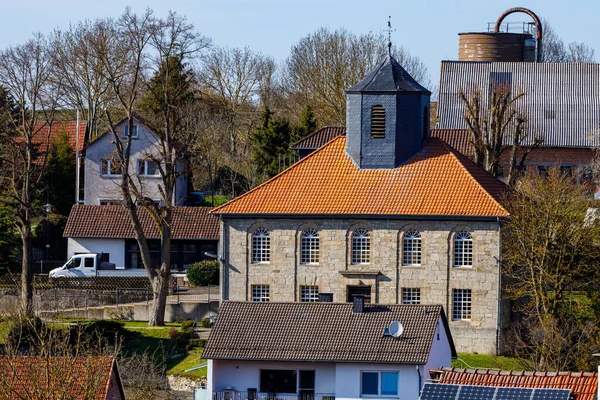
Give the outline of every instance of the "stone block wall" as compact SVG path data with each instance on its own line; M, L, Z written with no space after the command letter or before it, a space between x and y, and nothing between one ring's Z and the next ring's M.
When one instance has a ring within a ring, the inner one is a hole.
M421 304L442 304L446 311L458 352L494 353L496 349L496 335L498 315L498 265L499 235L497 221L458 221L362 219L258 219L224 219L222 235L223 243L222 299L227 300L248 301L252 300L251 285L269 285L270 301L283 302L300 301L300 285L317 285L320 293L333 293L334 302L345 302L347 285L371 286L371 301L383 304L402 303L402 288L420 288ZM459 231L469 231L473 238L473 267L453 267L453 235ZM420 266L402 266L402 234L411 229L419 230L422 238L422 261ZM351 261L351 233L360 228L366 228L371 234L371 259L369 264L353 265ZM270 262L266 264L251 264L251 233L260 226L270 231ZM315 265L300 264L300 239L302 231L314 227L319 233L319 263ZM452 321L452 289L472 289L472 318L467 321Z

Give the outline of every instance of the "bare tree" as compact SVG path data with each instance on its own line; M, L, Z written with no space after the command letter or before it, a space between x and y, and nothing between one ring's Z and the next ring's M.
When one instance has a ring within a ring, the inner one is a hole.
M369 33L358 36L344 29L331 31L326 28L321 28L301 39L292 49L286 64L282 87L287 88L288 95L292 97L295 108L302 110L306 104L312 105L317 118L321 125L344 125L346 114L346 89L359 81L388 54L387 38L380 34ZM418 81L425 86L431 86L425 65L401 46L393 46L391 55Z
M543 34L542 41L543 45L542 50L542 54L543 62L552 62L557 63L576 62L580 63L591 62L595 62L595 58L594 49L582 42L572 42L566 45L560 36L556 32L554 28L547 19L543 19L542 22L543 29L542 34Z
M116 23L108 21L104 23L102 30L104 34L98 36L101 40L96 43L96 51L102 63L101 69L109 83L112 94L118 106L117 111L126 115L126 122L129 132L133 132L133 126L141 96L145 94L155 98L159 113L156 119L160 126L156 131L158 140L146 157L156 163L161 179L159 186L161 201L159 206L148 200L144 185L137 177L135 161L131 157L132 134L124 138L117 129L112 110L107 108L106 114L111 128L116 156L119 162L122 177L120 185L124 201L140 250L140 255L153 289L153 300L149 318L149 326L163 325L171 266L170 259L171 236L175 184L179 177L189 172L180 168L180 161L186 150L179 120L178 99L179 83L173 80L173 74L179 71L184 59L189 59L209 44L208 40L194 31L194 27L176 13L171 13L164 19L156 19L150 10L139 16L134 14L128 9ZM161 252L160 266L153 265L147 241L138 216L138 205L149 213L160 234ZM156 88L151 87L151 77L158 80Z
M22 243L22 288L21 296L23 309L31 313L32 299L32 223L32 219L43 212L38 202L40 198L40 188L38 184L42 178L47 161L47 154L39 154L36 144L42 135L48 135L53 122L61 93L61 81L50 80L52 71L51 53L46 40L41 34L37 34L25 44L9 48L0 53L0 83L9 91L19 110L17 115L9 113L11 127L10 132L2 132L2 146L0 179L2 183L2 203L11 209Z
M248 135L257 116L256 109L259 99L268 95L274 68L274 62L270 57L254 52L248 48L225 48L214 48L204 60L198 74L201 92L217 104L219 104L225 119L228 123L229 145L229 154L235 158L240 154L240 143L244 149L248 147Z
M53 65L54 79L62 80L65 92L65 102L67 106L80 111L83 119L87 121L87 128L92 138L96 137L102 128L98 125L101 120L101 114L110 99L108 95L109 89L108 81L99 68L100 61L94 50L93 43L99 39L94 36L101 34L101 24L90 21L86 21L70 26L68 30L63 31L57 30L51 37L51 46L54 54Z
M514 94L510 86L502 83L495 83L490 89L489 96L484 96L482 89L474 88L469 94L463 90L459 91L459 96L464 105L464 119L468 127L470 143L474 153L474 162L481 166L492 175L499 177L502 171L501 155L509 148L507 181L509 185L513 185L517 175L517 170L523 167L528 154L541 144L541 140L535 138L531 141L527 134L527 119L524 113L518 110L517 103L527 94L523 92ZM524 144L528 141L532 142L525 148Z
M512 337L509 344L517 356L532 360L536 368L543 370L568 370L589 359L589 355L598 350L595 341L599 332L592 309L585 310L581 304L594 308L598 305L596 278L600 239L600 219L588 208L593 204L585 187L576 183L574 179L560 172L559 167L552 167L547 177L532 173L521 179L506 204L511 214L503 229L503 273L507 280L505 287L509 298L515 300L516 310L522 317L518 324L517 335Z

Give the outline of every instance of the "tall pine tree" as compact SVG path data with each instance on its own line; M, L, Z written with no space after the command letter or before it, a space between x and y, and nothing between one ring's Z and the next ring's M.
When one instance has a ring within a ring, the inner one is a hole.
M257 167L259 173L272 177L281 171L286 165L282 165L282 160L289 158L291 151L289 148L292 136L292 130L288 121L286 120L274 118L273 114L269 108L265 107L262 116L262 124L251 137L253 160Z

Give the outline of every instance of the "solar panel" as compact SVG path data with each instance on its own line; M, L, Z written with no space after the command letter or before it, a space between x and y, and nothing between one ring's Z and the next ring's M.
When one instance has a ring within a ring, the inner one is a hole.
M570 390L566 389L544 389L538 388L540 389L535 389L531 400L569 400L570 396Z
M434 383L426 383L421 393L420 400L570 400L570 390L566 389L524 388L487 386L461 385Z
M455 400L460 386L456 385L441 384L435 383L426 383L423 388L420 399L423 400Z
M458 400L488 400L493 399L497 388L488 386L475 386L461 385L459 393Z
M494 400L530 400L534 389L526 388L499 387L496 392L496 396L495 396Z

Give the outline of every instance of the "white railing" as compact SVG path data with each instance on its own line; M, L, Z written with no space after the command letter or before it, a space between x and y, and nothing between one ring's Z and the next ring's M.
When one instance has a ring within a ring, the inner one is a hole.
M309 394L287 394L273 393L251 392L245 392L230 390L223 391L217 391L213 392L212 400L335 400L335 394L325 394L321 393Z

